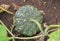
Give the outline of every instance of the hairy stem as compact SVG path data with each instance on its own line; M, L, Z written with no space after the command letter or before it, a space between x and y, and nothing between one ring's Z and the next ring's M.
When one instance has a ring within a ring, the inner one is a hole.
M14 25L12 25L11 29L11 33L13 31L14 27Z
M27 37L13 37L16 39L34 39L39 38L45 35L37 35L39 36Z
M8 28L4 25L4 24L0 19L0 22L5 28L9 33L10 34L13 36L8 38L10 39L14 39L12 40L15 41L15 39L32 39L39 38L45 35L41 35L30 37L18 37L14 36L12 32L10 32ZM37 24L38 24L38 23L37 22ZM40 27L40 26L39 25L39 27Z
M31 18L30 17L30 21L31 21L37 24L37 25L42 33L44 34L44 32L40 23L37 21Z
M59 24L57 25L50 25L46 27L45 32L47 34L48 34L48 30L51 28L57 28L58 27L59 29L60 25Z
M15 37L9 37L9 40L13 39Z
M39 38L45 36L43 35L37 35L39 36L27 37L15 37L17 36L13 37L9 37L9 39L34 39Z
M9 37L9 40L13 39L13 41L15 41L15 38L13 37Z
M13 38L14 36L5 25L0 19L0 22L5 28L9 33L10 34L11 34Z

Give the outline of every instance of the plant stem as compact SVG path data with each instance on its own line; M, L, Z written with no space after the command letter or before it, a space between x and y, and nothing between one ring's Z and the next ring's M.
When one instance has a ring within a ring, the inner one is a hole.
M14 39L14 37L9 37L9 40Z
M8 38L10 39L34 39L39 38L45 36L43 35L37 35L39 36L27 37L15 37L17 36L13 37Z
M14 25L12 25L11 29L11 33L13 31L14 27Z
M8 13L13 15L14 13L5 9L0 6L0 9L7 12Z
M0 21L1 23L9 33L10 35L11 33L12 37L8 39L13 39L13 41L15 41L14 37L15 37L9 30L1 20Z
M14 37L14 36L5 25L0 19L0 22L5 28L9 33L10 34Z
M9 40L13 39L13 41L15 41L15 38L13 37L9 37Z
M59 29L60 25L59 24L57 25L51 25L47 26L46 30L45 28L45 33L49 34L48 33L48 30L51 28L57 28L58 27Z
M39 38L45 35L37 35L39 36L27 37L15 37L17 36L13 37L9 37L9 39L34 39Z
M31 21L37 24L37 25L42 33L44 34L44 32L40 23L37 21L31 18L30 17L30 21Z
M1 23L9 33L10 34L13 36L8 39L13 39L13 40L14 41L14 39L31 39L39 38L45 35L41 35L30 37L18 37L14 36L4 24L0 19L0 21Z
M27 37L13 37L16 39L34 39L39 38L45 35L37 35L39 36Z

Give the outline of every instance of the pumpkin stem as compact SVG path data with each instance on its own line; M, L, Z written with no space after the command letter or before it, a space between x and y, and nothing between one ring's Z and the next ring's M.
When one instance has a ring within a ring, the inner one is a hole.
M30 19L29 21L31 21L37 24L37 25L42 33L44 34L44 32L42 28L42 25L37 21L31 18Z

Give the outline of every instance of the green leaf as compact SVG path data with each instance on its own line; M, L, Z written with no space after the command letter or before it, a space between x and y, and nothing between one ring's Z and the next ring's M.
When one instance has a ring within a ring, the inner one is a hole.
M9 41L9 38L7 36L7 32L4 26L0 24L0 41Z
M60 30L57 30L53 32L49 35L49 39L46 41L60 41L59 39L60 35Z

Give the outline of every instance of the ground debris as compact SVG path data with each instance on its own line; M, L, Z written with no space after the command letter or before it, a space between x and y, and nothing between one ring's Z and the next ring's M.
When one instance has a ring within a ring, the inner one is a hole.
M7 10L10 8L10 5L5 4L1 4L0 7L0 13L4 12L5 11L1 9L1 7Z
M19 6L14 3L12 3L12 4L14 8L14 10L16 10L21 6Z
M26 0L23 0L23 2L26 2Z
M44 7L47 3L48 2L43 2Z

